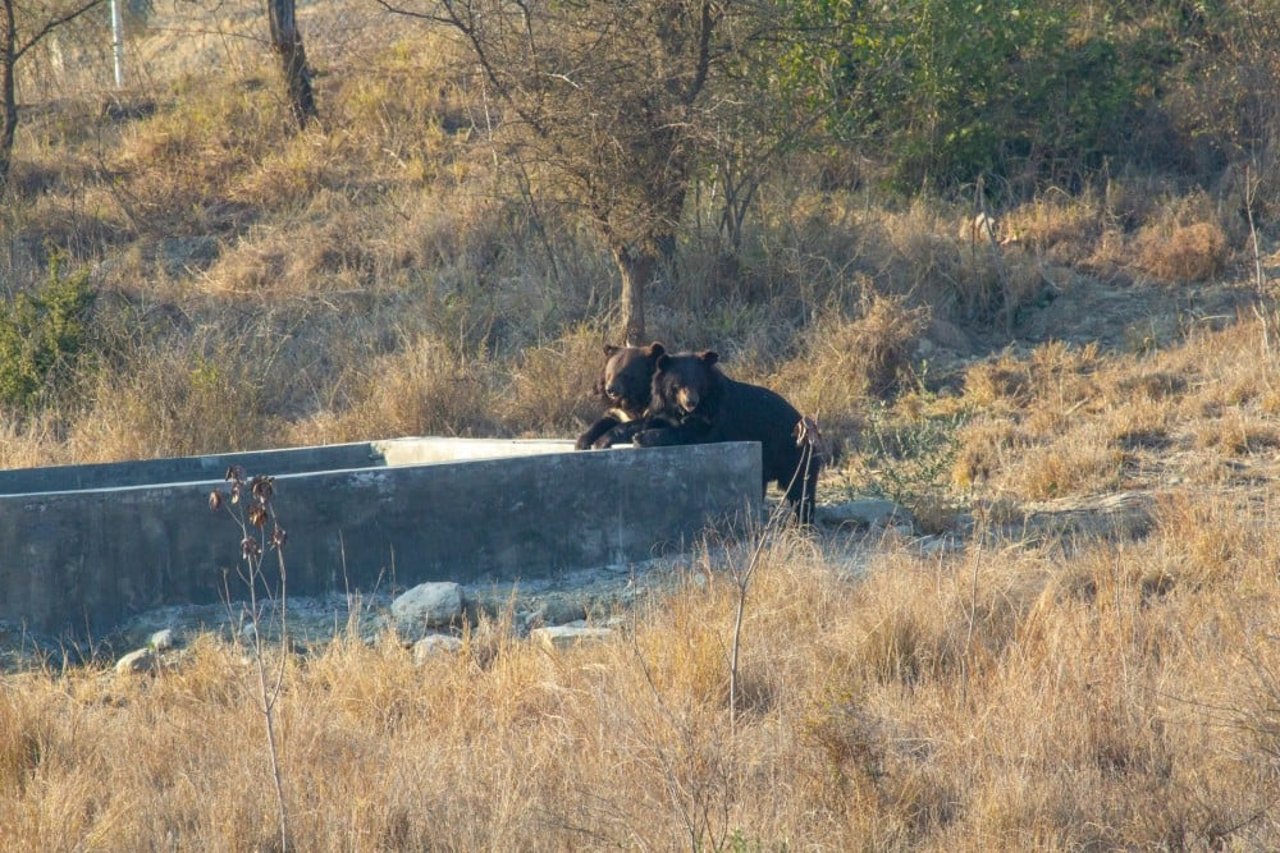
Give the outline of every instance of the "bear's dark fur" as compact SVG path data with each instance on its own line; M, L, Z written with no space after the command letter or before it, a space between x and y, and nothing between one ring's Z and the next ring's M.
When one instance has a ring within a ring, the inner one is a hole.
M635 435L634 444L647 446L734 441L755 441L761 443L763 486L775 481L795 508L800 521L809 522L813 517L815 490L821 461L805 437L801 414L780 395L764 387L731 380L716 365L718 354L708 351L699 353L663 354L657 358L650 403L644 422L647 427Z
M610 407L601 418L577 439L575 446L578 450L607 448L615 444L629 442L637 431L643 427L642 419L650 403L652 382L657 360L666 353L663 344L655 341L647 347L605 345L604 352L606 360L602 374L594 389Z

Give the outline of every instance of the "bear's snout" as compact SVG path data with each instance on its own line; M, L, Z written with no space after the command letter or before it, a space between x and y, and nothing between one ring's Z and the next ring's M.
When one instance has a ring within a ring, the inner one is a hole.
M616 401L621 398L623 391L622 385L616 382L612 382L607 385L605 389L606 395L612 400Z
M697 407L700 401L700 397L697 391L692 389L680 389L677 396L677 401L681 408L687 413L692 413Z

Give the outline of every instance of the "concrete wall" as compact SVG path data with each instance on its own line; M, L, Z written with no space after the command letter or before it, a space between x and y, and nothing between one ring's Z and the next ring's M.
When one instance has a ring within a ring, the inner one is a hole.
M240 533L231 520L208 509L207 497L231 462L245 465L248 474L276 474L276 510L289 535L285 553L290 595L406 586L428 580L476 581L544 577L555 572L646 558L698 534L708 524L729 516L758 512L761 502L759 445L739 444L584 452L557 452L568 443L531 443L521 455L461 462L385 466L385 461L435 452L406 442L392 449L379 442L376 467L281 475L264 464L273 461L300 465L310 448L293 457L248 453L205 458L217 473L201 482L0 495L0 619L42 632L102 633L130 614L168 604L218 602L227 582L235 599L245 592L237 573ZM482 444L454 441L456 454L516 454L513 442ZM359 445L345 445L326 461L360 455Z
M0 470L0 495L37 493L214 480L222 480L230 464L240 464L250 473L263 472L274 476L306 472L528 455L572 451L572 442L555 440L468 439L427 437L410 437L379 441L120 462Z
M365 467L383 464L382 456L372 442L188 457L179 457L109 463L0 470L0 495L8 495L215 480L222 480L227 469L233 463L242 464L248 471L280 474Z

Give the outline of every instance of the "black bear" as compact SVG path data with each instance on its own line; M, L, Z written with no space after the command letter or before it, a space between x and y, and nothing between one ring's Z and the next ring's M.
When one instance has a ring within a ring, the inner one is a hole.
M614 444L627 443L643 425L642 418L650 403L652 382L657 360L666 353L661 342L653 342L647 347L605 345L604 350L606 360L602 375L595 387L595 392L603 398L611 408L577 439L575 446L578 450L607 448Z
M718 354L708 351L699 353L662 354L657 358L649 408L642 423L646 426L633 437L636 445L647 446L734 441L755 441L761 443L763 486L775 481L786 494L802 523L813 520L815 491L821 460L815 450L807 420L784 398L770 389L729 379L717 366Z

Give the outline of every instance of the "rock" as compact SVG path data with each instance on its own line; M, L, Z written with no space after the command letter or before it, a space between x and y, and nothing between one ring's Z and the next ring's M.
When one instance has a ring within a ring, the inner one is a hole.
M430 582L415 586L392 601L390 608L398 633L407 640L421 639L430 628L446 627L459 621L463 613L463 599L461 585L450 582Z
M584 619L587 614L585 605L578 597L571 594L551 594L546 597L527 613L524 623L528 628L563 625Z
M432 657L449 654L454 654L460 651L462 647L462 640L453 636L441 634L430 634L415 642L412 648L413 660L416 665L420 665Z
M908 510L892 501L884 499L867 498L833 505L821 505L816 508L815 519L820 524L837 527L850 526L869 528L900 524L910 525L913 521L911 514Z
M585 641L597 641L605 639L611 635L611 630L607 628L562 625L535 629L530 634L531 639L549 651L557 649L570 647Z
M178 638L176 632L171 628L166 628L155 632L148 638L147 646L156 651L166 651L176 647Z
M146 672L153 670L157 664L158 658L155 651L150 648L142 648L127 654L118 660L115 666L116 673L123 675Z

